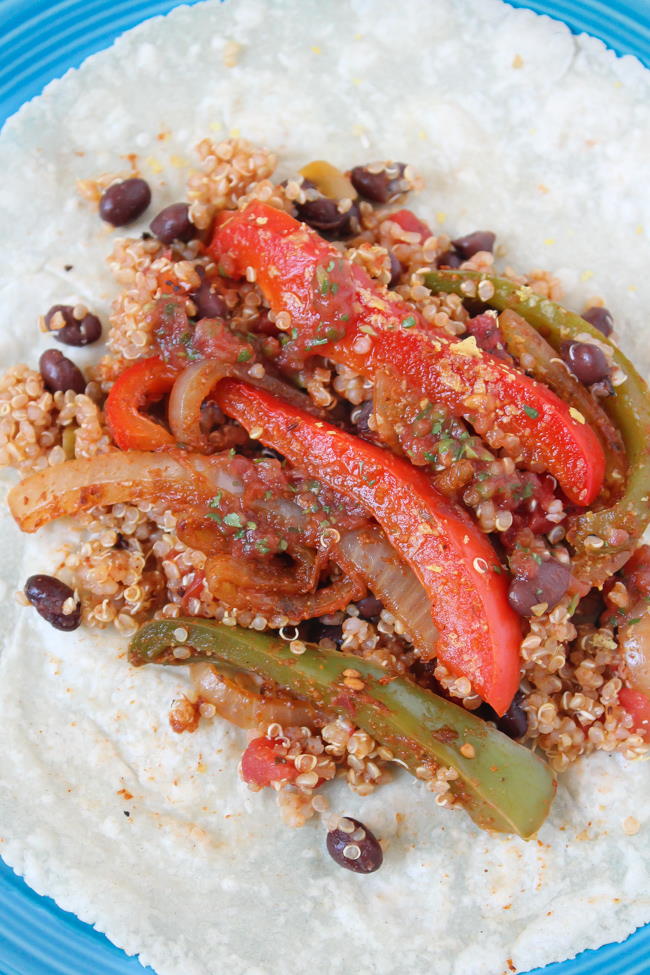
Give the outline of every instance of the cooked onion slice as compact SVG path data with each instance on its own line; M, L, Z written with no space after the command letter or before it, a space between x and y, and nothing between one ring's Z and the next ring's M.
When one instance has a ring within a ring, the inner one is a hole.
M316 588L323 563L326 559L305 549L296 562L287 566L275 560L267 561L253 559L240 560L225 554L216 555L211 560L209 581L211 588L216 587L214 591L224 585L234 586L241 590L264 590L277 594L290 594L313 592Z
M431 616L431 606L423 587L410 568L402 561L388 541L379 526L343 534L337 547L342 557L342 565L350 571L355 571L365 579L371 591L401 623L412 640L415 647L429 657L435 654L434 647L437 635Z
M213 360L203 360L187 366L176 380L169 398L168 409L168 421L173 434L177 442L204 453L209 452L210 446L207 436L202 432L200 423L201 405L217 382L233 372L232 366Z
M220 489L236 492L238 482L230 470L232 459L228 453L206 456L178 451L159 453L132 451L116 451L86 459L76 459L35 473L27 477L9 492L8 503L13 516L23 531L33 532L52 520L87 510L98 505L155 500L174 511L183 510L207 501Z
M332 613L345 608L350 602L363 597L366 593L366 585L356 574L354 578L344 577L312 592L292 592L280 591L278 575L274 578L264 573L254 586L254 577L247 580L252 584L245 587L241 585L242 565L229 556L221 555L208 559L205 570L208 588L213 595L228 605L243 610L250 610L268 618L284 616L292 626L304 620Z
M220 673L213 664L199 663L192 666L192 674L199 699L213 705L219 715L239 727L250 729L266 729L268 725L276 722L283 726L306 726L312 728L323 725L329 718L309 703L285 697L264 696L257 692L245 675L235 675Z

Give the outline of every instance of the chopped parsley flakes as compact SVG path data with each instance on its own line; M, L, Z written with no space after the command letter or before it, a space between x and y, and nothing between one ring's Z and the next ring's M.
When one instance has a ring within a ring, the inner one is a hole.
M238 513L232 512L227 514L224 518L224 523L231 527L241 528L242 524L241 516Z

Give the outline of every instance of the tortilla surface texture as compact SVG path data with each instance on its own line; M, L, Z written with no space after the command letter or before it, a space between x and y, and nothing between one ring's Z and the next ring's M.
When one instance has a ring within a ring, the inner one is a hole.
M623 937L650 918L650 765L599 753L564 775L550 819L532 842L483 834L461 813L440 809L423 786L405 773L363 800L339 783L330 790L333 808L366 822L388 844L382 869L368 877L339 869L325 854L323 828L314 820L298 831L283 826L272 793L251 794L236 773L246 734L217 720L193 734L175 735L167 722L170 704L188 684L184 670L130 669L123 640L112 631L60 633L11 599L29 574L51 570L69 533L63 525L34 537L21 536L6 512L0 522L4 605L0 625L0 853L30 883L163 975L273 975L277 973L491 975L526 970ZM409 205L451 237L480 228L495 230L507 263L523 271L542 266L558 273L574 308L595 294L607 299L624 349L648 372L650 348L647 340L650 122L650 73L632 58L618 59L594 38L572 36L563 25L493 0L329 0L228 0L178 8L166 18L147 22L55 83L8 122L0 138L2 242L0 357L3 369L20 360L33 366L50 341L37 330L37 319L52 303L82 301L106 319L116 287L104 263L115 235L75 193L75 180L127 168L124 155L134 153L155 197L147 217L127 233L138 234L158 209L182 197L187 168L198 140L239 134L279 152L282 177L312 159L325 158L342 168L377 159L402 159L416 166L427 186ZM224 66L224 48L231 40L241 45L236 66ZM93 347L72 352L81 366L99 354ZM637 835L626 835L628 816L639 822Z

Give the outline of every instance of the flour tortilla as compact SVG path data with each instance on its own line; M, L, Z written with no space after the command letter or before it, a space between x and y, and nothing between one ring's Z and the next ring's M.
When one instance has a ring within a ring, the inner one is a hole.
M111 631L58 634L32 612L16 608L9 596L31 572L49 570L66 535L64 526L26 539L5 514L0 524L4 609L0 622L4 645L0 666L0 851L37 891L49 895L162 975L275 975L280 972L479 975L526 970L623 937L650 918L650 766L600 754L565 774L549 821L532 842L487 836L464 815L438 808L421 783L400 772L393 784L362 800L338 783L330 791L334 807L367 823L388 843L383 870L366 878L343 872L326 857L318 823L293 831L282 825L273 795L249 793L235 770L246 736L224 723L205 724L195 735L174 736L167 723L169 705L188 683L182 670L129 669L122 640ZM226 0L177 10L138 28L46 90L8 122L0 138L1 291L0 362L35 362L49 342L36 329L36 318L53 303L81 300L106 317L116 288L103 263L114 236L74 193L74 179L127 168L123 155L137 151L143 174L152 184L156 209L181 197L192 147L201 137L240 134L279 151L282 175L315 157L343 166L390 157L412 162L427 180L415 209L452 236L479 228L494 229L508 261L519 268L550 267L558 273L575 308L590 296L605 295L626 351L647 371L648 239L650 204L646 180L650 146L650 73L632 58L618 59L593 37L574 38L563 25L491 0L328 0ZM222 54L228 40L242 45L237 66L225 68ZM625 835L627 816L639 820L638 834ZM98 354L89 348L74 354L82 364Z

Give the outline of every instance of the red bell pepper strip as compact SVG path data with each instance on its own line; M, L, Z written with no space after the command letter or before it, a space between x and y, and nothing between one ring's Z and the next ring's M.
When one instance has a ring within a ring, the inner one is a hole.
M238 420L253 437L278 450L296 467L363 505L382 526L393 546L413 568L431 600L433 621L438 631L436 655L454 675L467 677L477 693L501 715L509 706L519 684L520 621L507 602L507 584L490 543L461 509L453 507L432 485L425 473L389 452L353 436L260 389L236 380L225 379L216 387L215 398L225 413Z
M123 450L153 450L176 445L171 433L142 412L147 405L160 399L171 390L179 371L156 356L135 362L120 375L110 390L105 406L105 413L108 426L114 441Z
M415 309L396 294L376 285L362 268L345 260L337 249L288 214L256 201L242 211L222 214L209 249L226 274L235 277L243 276L249 266L255 271L257 281L275 313L288 312L291 322L283 355L286 366L299 365L308 355L321 354L371 379L381 370L392 369L432 402L437 402L472 422L490 401L496 427L519 438L524 463L554 474L570 501L583 505L591 504L601 489L606 462L598 438L577 411L573 411L551 390L477 347L472 337L460 343L425 323Z
M633 724L633 729L647 741L650 742L650 698L642 692L624 686L619 693L619 704L632 716Z

